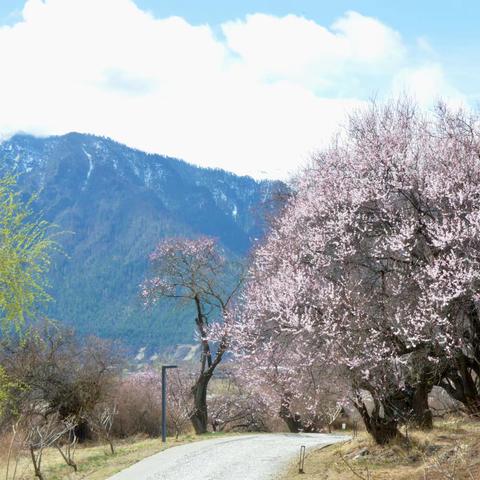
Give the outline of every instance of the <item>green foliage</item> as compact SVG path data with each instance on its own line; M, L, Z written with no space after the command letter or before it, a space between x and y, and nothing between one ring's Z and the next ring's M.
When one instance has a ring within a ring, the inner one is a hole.
M32 315L37 304L51 299L45 290L45 278L50 265L50 254L56 245L49 233L50 224L33 215L30 206L31 201L26 203L22 202L19 193L14 190L15 184L15 179L11 177L0 178L0 313L3 330L12 325L18 327L23 324L26 316Z
M11 400L12 392L18 385L10 379L5 370L1 365L0 368L0 419L3 414L6 407Z

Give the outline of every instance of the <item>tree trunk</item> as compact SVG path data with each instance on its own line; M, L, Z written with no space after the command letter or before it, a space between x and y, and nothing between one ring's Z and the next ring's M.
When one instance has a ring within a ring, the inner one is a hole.
M302 423L298 414L293 414L289 409L287 405L286 406L283 401L279 413L280 418L284 421L288 428L291 433L299 433L302 428Z
M282 399L280 408L279 412L279 416L286 424L290 432L293 433L305 432L310 433L316 432L320 430L315 422L310 423L306 425L298 413L292 413L290 407L290 403L291 401L287 393Z
M480 386L479 382L480 374L480 318L477 304L472 300L467 306L465 312L468 319L468 327L463 334L463 339L468 347L464 350L458 350L453 361L448 365L446 370L438 385L444 389L452 398L463 404L467 413L476 417L480 417Z
M476 360L471 360L461 352L458 354L454 365L450 367L443 377L439 384L452 398L463 404L467 413L476 417L480 417L480 392L477 386L477 374L474 369L475 365L470 365L476 362Z
M367 430L373 437L375 442L379 445L386 445L391 441L399 436L398 426L397 422L393 419L381 418L381 417L372 415L366 424L367 425Z
M428 398L431 388L425 383L419 383L414 390L411 402L412 402L412 424L421 429L428 430L433 428L433 415L429 407Z
M379 401L374 399L374 408L370 414L364 402L360 399L353 403L363 420L368 433L372 436L375 442L379 445L385 445L394 439L400 436L398 429L398 422L390 408L384 405L381 405Z
M428 397L432 387L430 383L425 381L419 381L414 385L408 384L402 389L387 397L387 403L391 406L392 412L397 419L399 424L408 424L418 428L427 430L433 428L433 416L428 403Z
M190 414L190 418L196 434L203 434L207 432L208 424L208 419L207 400L206 402L208 384L212 375L208 371L201 374L192 388L193 400L194 405Z
M66 453L64 453L61 447L57 443L56 447L59 452L67 465L71 467L76 472L78 471L78 467L77 465L71 457L69 452L68 449Z
M208 384L213 374L215 369L221 361L226 350L228 342L228 338L224 335L219 344L214 361L212 358L210 347L205 330L206 322L203 314L201 301L198 293L194 298L197 310L196 324L201 341L202 348L201 367L200 375L191 390L193 397L193 408L189 415L196 434L203 434L207 432L208 426L207 393Z
M34 448L30 445L30 452L33 465L34 469L34 475L40 480L45 480L40 468L41 457L41 453L38 457L36 457Z

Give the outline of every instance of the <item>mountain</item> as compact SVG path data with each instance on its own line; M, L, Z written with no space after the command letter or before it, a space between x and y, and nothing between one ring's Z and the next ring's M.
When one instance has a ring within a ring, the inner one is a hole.
M58 226L62 234L59 240L66 255L56 255L50 278L52 296L56 299L48 308L48 315L74 327L79 333L119 339L132 348L143 346L156 350L192 341L192 313L171 306L145 310L138 297L139 285L148 271L147 257L158 241L165 237L182 235L189 236L207 235L216 237L231 256L245 256L255 239L261 237L264 229L262 210L269 207L273 194L285 188L281 182L257 181L249 177L240 177L222 170L201 168L173 158L141 152L106 138L76 133L42 138L19 134L0 144L0 174L16 173L21 190L37 196L36 206L47 220Z

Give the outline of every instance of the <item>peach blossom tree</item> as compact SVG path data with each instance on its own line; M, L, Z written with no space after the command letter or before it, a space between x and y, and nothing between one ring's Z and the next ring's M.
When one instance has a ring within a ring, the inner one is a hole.
M221 335L214 349L208 335L209 328L213 323L222 321L228 308L239 288L243 277L241 264L228 260L215 240L206 236L194 239L182 238L167 239L159 243L155 250L150 256L153 276L144 282L141 293L146 303L153 303L161 300L172 299L193 305L195 312L194 324L201 348L200 368L197 378L192 387L193 405L190 415L190 419L197 434L206 433L208 425L207 394L209 382L215 370L222 360L228 347L228 335L226 331Z
M379 444L386 443L398 435L398 424L409 421L429 429L432 423L427 394L435 383L441 385L471 413L479 413L480 322L478 318L480 262L480 136L479 118L439 105L434 113L423 113L410 101L400 100L383 106L375 105L351 117L349 125L328 148L314 156L311 163L295 180L295 193L254 256L240 308L233 313L231 325L232 345L238 359L256 384L274 385L285 393L282 405L288 405L307 388L310 368L320 373L316 385L332 385L332 371L348 385L347 396L362 416L367 429ZM366 397L370 398L373 408L367 408Z

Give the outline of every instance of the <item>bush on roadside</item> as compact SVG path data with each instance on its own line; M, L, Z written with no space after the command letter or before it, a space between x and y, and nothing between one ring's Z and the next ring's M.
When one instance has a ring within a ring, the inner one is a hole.
M150 437L158 437L161 433L161 375L153 369L150 369L130 374L118 382L115 394L118 412L115 418L112 431L113 435L117 437L124 438L140 434L144 434Z

